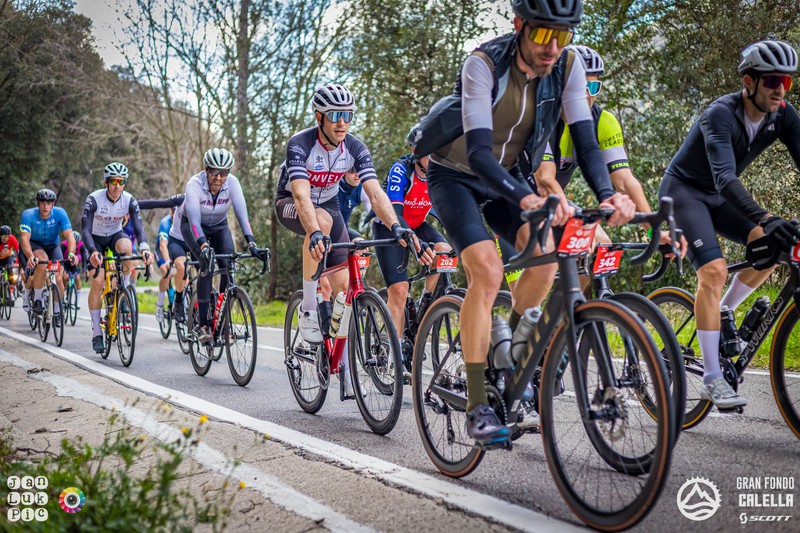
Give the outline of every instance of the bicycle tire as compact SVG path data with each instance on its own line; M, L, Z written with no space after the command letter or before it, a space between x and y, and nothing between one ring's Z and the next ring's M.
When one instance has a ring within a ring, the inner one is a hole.
M189 305L189 309L187 317L187 338L189 342L189 354L192 365L197 375L204 376L208 373L212 362L211 352L214 346L204 346L200 345L194 333L195 325L197 321L198 308L196 295L193 295Z
M29 325L32 331L36 330L38 326L38 322L35 315L33 311L33 304L34 294L33 289L27 290L28 294L28 310L27 312Z
M452 294L437 299L431 303L420 325L414 349L412 377L412 397L415 420L425 451L436 468L449 477L458 478L468 475L478 467L485 454L465 432L466 411L431 393L434 378L438 373L437 385L447 387L449 391L466 396L466 374L460 340L460 311L463 299ZM440 332L429 342L440 342L443 338L448 344L440 350L443 355L439 361L427 356L429 338L434 331Z
M104 350L100 354L103 359L107 359L110 353L110 347L112 342L116 342L116 337L112 337L109 332L109 323L108 318L110 314L108 307L106 306L101 307L101 324L105 324L101 327L104 343ZM105 303L106 298L102 297Z
M318 412L324 404L327 394L330 377L330 370L328 360L328 355L323 344L314 346L305 342L299 334L298 317L298 311L303 298L302 291L296 291L291 297L288 304L284 324L284 347L285 363L291 388L297 402L304 411L311 414Z
M668 475L672 452L670 436L673 424L670 418L672 409L663 361L657 351L653 340L633 313L618 303L606 299L584 302L575 309L576 334L580 334L580 344L609 347L600 331L608 333L609 324L634 346L640 362L646 366L652 381L652 390L658 415L655 420L643 412L639 418L649 429L650 437L655 439L655 447L642 453L650 460L649 467L624 471L627 456L608 457L617 453L614 443L599 444L595 438L605 431L614 433L618 421L622 420L623 434L630 430L629 421L637 412L628 408L638 405L638 399L625 400L617 390L612 397L600 397L574 384L580 373L567 355L568 329L563 323L559 326L545 354L541 382L540 403L541 431L545 454L552 477L566 503L579 519L589 526L604 531L617 531L634 526L651 511L664 488ZM563 393L559 385L562 375L573 386L575 397ZM590 365L587 351L584 362L582 380L586 382ZM558 431L571 414L576 420L565 432ZM641 439L629 439L623 444L622 451L634 445ZM626 482L630 487L620 488L611 486L615 481ZM616 498L627 500L619 507L610 508ZM596 387L607 394L607 386L598 380ZM602 480L584 479L594 473L603 476ZM578 406L584 401L591 412L582 412ZM589 443L573 441L585 434ZM595 351L595 362L606 358ZM582 493L593 489L595 493L588 497ZM592 324L604 324L602 331ZM608 508L600 508L608 502Z
M69 322L71 326L75 325L77 318L78 301L77 292L73 281L70 285L69 290L69 294L67 300L67 305L70 310Z
M255 372L257 359L257 332L254 309L248 294L241 287L237 287L228 293L227 305L221 337L226 349L228 364L233 378L237 385L244 387L249 384ZM232 352L235 347L237 352Z
M611 296L610 299L620 303L635 313L645 326L653 338L666 366L668 381L670 385L670 396L673 406L674 421L672 441L674 446L682 430L686 399L686 382L685 367L679 344L671 325L660 311L657 305L641 294L629 292L621 292ZM649 414L650 403L642 400L642 405Z
M50 327L49 306L47 292L46 290L42 292L43 303L43 310L42 314L36 317L39 336L42 342L46 342L48 337Z
M51 284L51 293L52 297L50 314L54 339L57 346L61 346L64 339L65 320L64 313L64 307L59 290L56 284ZM57 325L55 315L55 310L60 308L61 322L60 326Z
M139 308L138 296L137 291L135 285L132 284L127 287L127 291L129 296L129 300L132 305L132 323L134 335L138 332L138 328L139 316L138 312Z
M797 378L788 376L786 372L786 353L790 345L796 346L798 337L796 334L792 343L792 332L800 321L800 313L794 300L792 300L787 308L779 319L774 333L770 355L770 377L774 397L783 418L796 437L800 439L800 412L798 408L798 402L800 402L800 385Z
M130 299L130 291L117 291L117 309L116 313L117 333L116 337L119 354L123 366L129 367L134 359L136 337L135 316L136 311L134 305Z
M182 322L175 321L176 335L178 339L179 347L183 353L188 355L190 353L190 349L188 333L186 326L189 314L188 302L190 302L193 296L193 292L189 284L185 288L182 300L182 304L184 308L184 314L183 312L184 321Z
M163 318L159 323L159 330L161 335L163 339L168 339L171 331L172 325L172 306L168 305L164 312Z
M350 372L357 404L364 420L373 432L380 435L386 435L395 427L402 407L403 383L403 366L400 343L388 306L379 295L369 291L364 291L354 301L349 333L348 352Z
M3 301L0 301L0 318L10 319L11 309L11 298L8 283L4 280L0 288L0 297ZM5 277L5 272L1 274Z
M713 406L712 401L701 399L701 392L704 388L703 379L704 368L699 344L696 333L696 325L694 317L694 297L689 292L677 287L665 287L652 292L646 297L657 305L662 313L671 325L678 341L683 358L686 378L686 395L683 418L682 431L695 427L705 419L711 411Z

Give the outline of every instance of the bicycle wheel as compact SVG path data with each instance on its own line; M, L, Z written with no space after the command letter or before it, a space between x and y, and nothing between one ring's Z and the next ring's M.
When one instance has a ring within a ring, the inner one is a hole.
M324 344L312 345L306 342L299 333L298 316L299 308L302 301L302 291L297 291L292 295L287 306L284 328L284 335L285 363L292 391L300 407L307 413L317 413L322 407L326 397L330 380L330 372L328 355L324 348Z
M135 307L130 298L130 291L117 291L117 310L116 314L117 334L117 342L120 358L122 363L125 367L129 367L133 360L135 348L136 331L135 322Z
M138 330L138 317L139 319L138 310L139 309L138 302L138 297L135 285L131 285L127 287L128 299L131 305L131 325L133 329L133 333L135 337Z
M51 308L49 313L51 320L54 338L56 345L60 347L62 345L64 336L65 321L63 313L64 312L64 308L58 287L54 283L51 286L50 292L52 296ZM56 311L59 311L60 317L60 326L56 319Z
M594 300L579 305L575 311L575 332L579 340L577 365L569 354L567 344L575 342L564 323L558 328L545 355L541 382L540 403L541 431L547 462L556 485L571 510L586 524L600 530L615 531L631 527L643 519L653 507L665 485L671 459L671 404L664 365L652 339L640 321L620 304L606 300ZM644 387L650 396L656 417L649 416L641 407L639 398ZM624 365L634 355L637 365ZM613 381L609 383L603 375L610 373ZM562 377L567 391L561 390Z
M701 392L704 388L703 379L703 362L696 330L696 324L694 314L694 297L686 291L677 287L665 287L648 294L648 299L655 303L671 325L678 341L684 364L686 380L686 393L682 429L689 429L699 424L709 413L714 405L711 401L702 399Z
M256 367L257 355L257 332L253 306L248 295L243 289L237 287L228 294L227 309L222 327L221 339L226 348L228 363L230 370L235 382L240 386L246 386L252 378Z
M50 313L48 293L45 289L42 294L42 298L43 310L42 314L36 317L39 335L41 341L46 342L49 333L50 325Z
M74 284L70 284L66 300L69 313L69 322L71 326L75 325L77 319L78 299L77 291Z
M8 284L4 281L0 287L0 318L10 319L11 307L12 300L10 295L9 288ZM4 273L1 275L5 275Z
M189 311L187 315L187 338L189 346L189 354L192 365L197 375L204 376L208 373L212 360L213 345L209 346L200 345L194 332L195 326L198 322L198 307L196 295L193 295L189 305Z
M468 475L479 465L485 454L465 432L466 413L464 407L467 397L466 369L461 348L460 310L463 300L456 296L449 295L437 299L431 304L420 326L414 349L412 380L412 396L416 424L426 452L437 469L447 476L458 478ZM435 344L442 357L437 360L430 356ZM463 398L463 403L457 404L449 400L451 395Z
M183 323L176 320L175 323L176 335L178 339L178 343L180 348L183 353L188 355L190 352L190 348L188 334L185 321ZM183 307L183 315L185 319L189 316L189 310L188 303L191 299L193 295L191 288L187 287L181 300ZM176 298L176 303L173 305L178 305Z
M673 407L673 446L681 431L686 401L686 380L684 364L679 344L670 324L655 304L640 294L628 292L624 292L613 295L609 298L620 303L635 313L652 337L663 360L667 371L666 375L670 388L670 396ZM640 398L642 405L649 414L653 414L652 409L652 404L648 396L642 394Z
M110 334L110 327L108 318L110 314L108 306L101 306L101 329L104 339L104 351L100 354L103 359L107 359L110 353L111 343L116 341L116 337ZM104 302L107 298L103 298Z
M800 376L790 372L797 363L789 362L787 367L787 350L791 356L797 353L797 348L800 343L800 329L796 328L800 320L800 316L795 301L791 301L787 309L779 319L773 338L770 356L770 372L773 394L783 418L796 437L800 438Z
M167 339L171 331L172 325L172 306L168 305L164 310L164 314L162 319L159 323L159 328L162 338Z
M403 381L403 366L399 339L387 306L378 294L366 290L354 300L352 318L350 324L348 348L349 366L357 404L364 420L373 432L380 435L388 434L396 425L402 405Z

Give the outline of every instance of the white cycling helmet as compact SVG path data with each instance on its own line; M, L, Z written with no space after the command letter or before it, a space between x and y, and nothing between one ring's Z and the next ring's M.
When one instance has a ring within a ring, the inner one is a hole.
M105 166L103 173L104 179L108 179L113 176L120 177L126 180L128 179L129 173L128 168L124 164L117 162L113 162Z
M791 46L784 42L772 40L763 40L748 45L742 52L743 59L738 68L739 74L756 73L769 73L773 72L792 75L798 70L798 54Z
M312 110L321 112L323 114L329 111L355 111L355 103L353 95L347 88L340 84L328 84L317 89L312 100Z
M573 50L583 61L585 68L585 73L588 75L594 75L601 76L604 72L604 61L597 51L585 45L571 45L567 47Z
M231 169L234 163L234 157L228 150L221 148L212 148L206 152L203 159L205 166L216 169Z

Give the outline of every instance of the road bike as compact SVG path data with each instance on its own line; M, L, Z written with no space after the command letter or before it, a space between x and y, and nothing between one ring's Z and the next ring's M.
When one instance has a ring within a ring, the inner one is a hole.
M533 324L523 353L507 378L506 371L494 368L490 356L486 373L488 401L503 422L510 426L513 440L525 433L516 426L527 387L533 381L538 394L534 396L547 463L557 487L572 511L587 525L610 532L634 526L649 513L663 489L671 463L672 410L665 364L649 332L630 309L610 299L585 300L578 275L578 259L590 250L595 222L609 218L609 210L578 210L567 225L557 251L545 253L546 241L558 198L551 195L543 208L522 213L532 232L525 250L509 260L508 271L557 261L559 274L551 295L538 320ZM445 296L432 303L421 324L414 351L412 385L415 420L427 454L439 471L451 477L463 477L475 469L492 446L480 447L465 433L467 394L466 370L461 346L460 297ZM663 200L658 213L638 214L631 223L649 222L655 229L644 253L632 259L635 265L645 261L657 249L661 222L668 219L674 237L670 201ZM426 355L437 342L443 357L438 363ZM538 244L545 255L532 257ZM498 389L500 375L505 377L503 390ZM495 445L511 449L510 441Z
M29 301L28 318L32 329L38 329L40 340L46 342L51 328L57 346L61 346L63 342L64 324L62 297L56 281L61 274L62 266L67 260L47 261L46 270L46 278L42 300L42 311L38 314L34 309L34 292L32 288L29 293ZM30 274L33 275L33 269Z
M64 312L66 322L73 326L75 325L77 318L77 312L80 308L78 302L78 295L76 285L76 279L80 274L77 270L75 271L68 271L68 281L65 290L65 299Z
M347 364L356 402L363 418L373 432L382 435L388 434L395 426L402 406L403 378L400 342L387 305L377 293L365 288L359 261L361 251L371 247L398 245L397 239L362 240L330 244L330 238L326 236L324 257L312 279L316 280L347 268L350 277L338 327L331 330L332 311L330 302L320 302L317 310L324 342L315 345L304 340L299 331L298 316L303 298L302 291L294 292L288 303L284 327L285 363L291 387L298 404L306 413L316 413L322 408L328 392L331 375L338 375L340 382L340 400L347 400L343 360L345 346L348 346ZM331 249L348 249L347 262L323 270L328 254ZM408 259L408 248L406 248L403 261L398 270L405 269Z
M9 267L4 267L0 273L0 318L10 319L11 313L11 309L15 303L16 295L15 297L17 279L19 276L18 267L14 265Z
M192 295L189 305L186 336L189 346L189 353L193 368L198 375L205 376L209 371L212 361L220 358L223 348L227 355L228 365L234 381L240 386L246 386L252 378L256 367L257 353L257 333L254 308L246 290L236 284L235 276L241 259L256 258L262 261L262 269L259 275L263 276L269 268L270 252L267 248L254 250L257 255L239 253L223 254L213 254L206 274L220 279L223 273L227 275L228 283L224 292L218 293L212 290L207 320L213 336L213 341L205 346L198 341L199 314L199 305L197 301L197 294ZM216 258L227 260L224 267L215 273Z

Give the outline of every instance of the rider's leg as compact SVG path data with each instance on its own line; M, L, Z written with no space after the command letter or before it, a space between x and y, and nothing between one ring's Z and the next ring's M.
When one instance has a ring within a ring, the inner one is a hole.
M120 238L113 245L115 250L118 255L123 256L131 255L132 251L132 243L130 239L126 237ZM131 271L137 262L130 260L123 262L123 284L126 288L130 285Z
M95 277L96 269L89 269L89 278L91 283L88 298L88 304L91 320L93 336L97 336L102 334L100 325L101 305L101 299L105 281L103 266L99 267L100 272Z
M48 258L47 253L41 249L33 250L34 255L38 260L39 262L34 272L33 279L34 297L36 302L41 302L45 284Z
M704 362L704 382L708 383L715 378L722 376L719 360L720 312L721 293L727 278L727 268L726 261L722 258L717 258L705 264L697 270L698 286L695 303L695 313L698 337Z
M303 311L315 312L316 308L316 293L318 282L311 279L318 267L318 262L313 259L309 250L310 240L310 236L306 234L303 241L302 258L303 256L303 302L302 307ZM331 215L324 209L317 207L315 210L320 231L325 235L330 235L333 222Z

